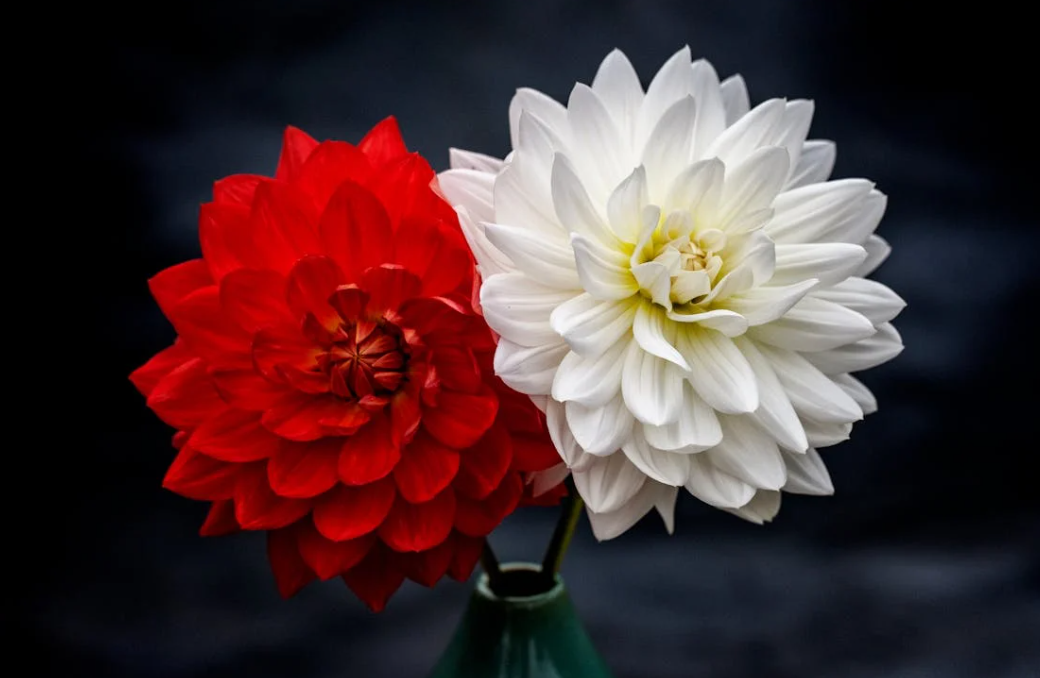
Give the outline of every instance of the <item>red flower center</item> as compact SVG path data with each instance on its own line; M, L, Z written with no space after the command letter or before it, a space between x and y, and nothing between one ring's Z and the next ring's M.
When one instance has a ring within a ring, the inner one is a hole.
M397 391L404 379L404 373L407 363L407 354L403 346L403 339L400 329L391 323L360 319L342 323L332 336L332 343L328 350L317 357L318 367L330 377L331 392L344 399L359 400L368 396L380 397L390 395Z

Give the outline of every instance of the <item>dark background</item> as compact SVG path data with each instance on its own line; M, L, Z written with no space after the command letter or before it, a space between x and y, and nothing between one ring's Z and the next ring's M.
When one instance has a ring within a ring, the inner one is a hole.
M1040 676L1040 603L1034 377L1037 236L1034 78L1026 18L994 2L976 5L747 0L738 2L552 1L453 3L181 0L128 7L90 5L77 24L58 90L65 169L47 180L63 184L58 206L80 266L60 273L84 285L58 300L70 314L58 359L75 362L67 386L82 424L52 417L47 432L70 436L59 457L37 453L46 484L27 483L55 513L15 559L32 574L14 579L28 606L17 614L43 675L105 678L422 676L446 642L465 602L469 586L446 582L432 591L406 584L382 615L372 615L339 583L313 585L288 603L277 597L259 533L212 540L195 536L206 507L161 490L171 432L149 412L125 376L174 337L146 290L146 279L164 267L198 255L195 214L215 179L236 172L273 173L283 126L295 124L318 138L356 140L381 117L396 114L409 143L443 170L450 145L502 155L509 149L506 110L513 89L528 85L565 100L573 81L590 81L601 58L616 45L629 55L646 83L665 59L686 42L725 75L741 72L756 103L770 96L813 97L818 107L811 136L838 141L837 177L867 176L891 197L880 232L895 249L877 275L910 304L896 323L908 347L896 361L865 374L881 410L854 428L852 440L824 453L838 492L832 499L788 497L776 522L759 528L681 497L675 537L650 518L612 543L596 544L584 526L563 569L590 634L620 678L692 677L1024 678ZM492 538L503 559L538 557L552 527L552 511L535 510L513 516Z

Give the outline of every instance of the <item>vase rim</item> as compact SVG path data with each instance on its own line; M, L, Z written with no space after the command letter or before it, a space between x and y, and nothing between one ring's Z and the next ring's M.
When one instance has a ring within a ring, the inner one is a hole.
M480 597L492 601L501 601L506 602L513 606L528 607L536 607L554 601L564 593L564 582L558 573L554 575L554 584L550 589L530 595L500 596L491 590L487 573L481 573L476 586L476 592ZM501 571L505 574L516 572L541 572L541 565L527 562L511 562L500 565Z

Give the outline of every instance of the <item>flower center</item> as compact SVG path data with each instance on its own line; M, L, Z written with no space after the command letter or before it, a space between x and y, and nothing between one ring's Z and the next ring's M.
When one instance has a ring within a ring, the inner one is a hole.
M407 363L407 354L403 347L403 339L400 329L391 323L361 319L354 322L345 322L333 333L331 347L317 359L319 368L329 375L331 390L335 395L345 399L361 399L367 396L387 396L397 391L404 379L404 373Z
M723 267L722 251L727 247L727 236L719 229L694 230L692 217L687 213L677 212L662 220L643 246L638 248L633 258L633 271L644 296L667 308L697 303L709 294Z

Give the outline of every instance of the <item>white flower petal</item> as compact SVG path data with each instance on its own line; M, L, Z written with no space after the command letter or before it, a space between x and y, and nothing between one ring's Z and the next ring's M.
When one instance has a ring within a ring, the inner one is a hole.
M808 442L802 425L794 408L768 358L760 351L752 341L744 337L735 339L736 345L747 359L757 379L760 405L756 411L749 415L762 429L770 435L782 446L800 453L808 449Z
M617 238L604 222L590 200L585 187L566 157L557 153L553 162L551 183L553 204L559 222L570 232L579 234L608 247L615 247Z
M745 160L731 169L728 165L717 213L715 227L730 233L744 232L737 229L738 219L743 215L770 208L787 177L790 159L787 150L781 147L769 146L752 151ZM749 227L744 222L746 231Z
M466 169L495 174L503 168L504 162L500 159L487 155L481 153L454 148L449 148L449 166L453 169Z
M644 351L635 340L629 346L626 354L622 377L622 392L626 405L636 419L642 422L657 425L662 425L677 419L683 401L682 380L683 372L670 363Z
M815 448L821 448L835 445L848 440L852 429L852 423L822 423L806 418L803 423L809 442Z
M529 483L532 487L532 496L538 497L555 488L570 475L570 470L565 463L561 463L543 471L530 473L530 479Z
M693 163L677 174L673 181L663 206L669 211L676 210L688 210L692 215L695 222L707 223L715 215L721 195L725 173L725 165L715 158L711 158Z
M782 449L782 453L787 469L787 481L782 489L786 492L807 495L832 495L835 491L829 473L818 452L811 447L804 454L794 453Z
M668 310L672 309L671 295L672 291L671 274L670 268L664 264L656 261L650 261L631 267L630 271L636 282L639 289L649 291L651 300Z
M749 96L745 80L741 75L736 74L722 81L720 86L722 99L726 117L726 126L731 125L749 112L750 108Z
M894 358L904 349L900 335L890 323L883 323L878 328L877 333L870 337L832 350L805 354L808 360L826 374L837 374L862 371L877 366Z
M786 105L783 99L770 99L760 104L727 128L706 151L705 157L717 157L725 163L727 168L736 166L763 145L771 145L770 141L774 136L776 129L783 117Z
M496 177L493 191L494 207L494 222L520 227L554 243L567 244L567 231L556 222L555 215L547 187L540 187L537 182L537 172L532 172L533 160L526 162L522 155L514 157L511 161Z
M455 207L464 206L478 221L493 221L494 216L493 197L494 175L487 172L469 169L454 169L441 173L438 177L437 183L445 198Z
M519 123L522 111L526 111L538 118L551 129L558 133L567 127L567 111L560 103L540 92L529 88L519 88L510 103L509 110L511 144L513 148L519 147Z
M825 181L830 177L836 158L836 145L831 140L808 140L802 147L802 154L794 166L787 185L789 189Z
M663 505L666 511L670 496L672 512L674 512L675 490L648 480L634 496L618 509L610 512L596 512L588 508L587 513L594 536L599 541L613 539L627 531L652 510L657 507L660 512ZM670 524L668 518L662 513L667 530Z
M519 144L515 149L509 164L519 173L518 181L528 191L530 202L538 207L539 212L551 218L553 214L551 190L551 172L556 152L561 151L564 147L563 141L538 118L524 110L519 119Z
M483 222L476 222L464 206L457 206L456 211L463 234L477 262L478 271L482 279L486 279L495 274L513 272L516 267L509 258L490 242L486 235Z
M777 136L773 144L785 148L789 154L789 171L783 184L787 184L791 173L797 165L800 159L802 147L805 142L814 112L814 104L811 100L797 99L786 103L784 114L776 131Z
M699 156L700 150L707 150L714 141L727 128L726 113L718 75L713 66L706 59L699 59L692 64L692 81L691 90L697 105L691 159Z
M631 170L631 165L628 161L628 144L598 95L586 85L579 83L573 87L568 103L567 113L571 136L571 145L582 150L570 158L582 171L582 176L586 180L585 187L601 206L605 202L610 193Z
M635 421L625 404L623 398L619 394L603 406L587 407L576 402L566 402L565 407L567 421L574 438L586 453L599 456L613 454L631 439Z
M547 430L554 445L562 460L569 469L575 472L579 472L587 469L592 465L596 463L599 458L585 453L575 440L566 422L564 405L549 399L545 412L546 416Z
M839 423L862 420L862 411L857 402L804 357L795 352L764 345L757 345L758 349L768 358L787 395L795 409L802 416L807 416L817 421Z
M561 362L570 350L566 343L560 338L556 343L548 342L532 347L521 346L501 336L494 357L494 372L511 388L519 392L530 395L542 395L550 393L557 372Z
M694 129L697 113L697 103L692 95L687 95L670 106L660 118L650 135L642 151L641 164L646 168L650 197L656 202L661 202L673 179L681 170L689 165Z
M560 363L552 383L552 396L556 401L565 402L575 401L590 407L602 407L620 392L624 357L630 340L623 338L614 343L609 349L584 357L572 351L566 355Z
M688 271L680 269L671 285L669 292L669 301L675 304L685 304L698 297L703 296L711 292L711 281L706 271L702 270ZM638 275L633 268L633 274Z
M778 195L773 203L774 217L764 229L777 243L792 244L836 241L853 242L833 234L845 223L857 216L862 209L864 201L873 189L873 183L863 179L846 179L812 184L786 191Z
M593 460L582 471L572 470L575 487L591 512L602 513L617 511L632 500L647 481L647 476L632 464L623 453L619 453L602 457L589 456ZM644 514L653 506L651 501Z
M643 300L635 298L618 301L598 301L587 293L583 293L558 306L550 317L550 324L557 333L564 338L574 351L583 356L595 356L605 351L616 343L622 336L629 335L638 304Z
M759 325L774 321L786 313L819 283L816 279L809 279L802 282L781 286L767 286L753 287L736 294L728 296L717 303L723 307L742 315L750 326Z
M572 293L562 292L536 284L522 273L510 273L490 276L481 287L481 304L485 319L494 331L520 346L535 347L545 344L558 344L559 337L550 324L549 319L554 309L571 298Z
M670 320L687 325L697 325L717 331L728 337L739 336L748 330L747 320L742 316L734 311L722 309L711 310L711 311L688 313L684 313L672 311L667 312L667 316Z
M877 411L877 402L869 388L856 378L849 374L839 374L831 377L836 384L847 394L855 400L862 410L864 415L868 415Z
M639 292L639 285L624 255L620 252L603 246L590 239L576 233L571 236L575 264L579 279L585 291L599 300L623 300Z
M715 331L694 326L679 329L677 347L692 368L686 377L702 399L717 411L730 414L752 413L759 406L759 397L754 373L746 359L731 339Z
M865 316L876 326L894 319L906 306L906 302L888 287L879 282L857 277L851 277L835 285L814 291L810 296L841 305Z
M737 516L760 525L771 521L779 511L781 500L781 493L777 491L759 490L749 502L740 508L732 509L724 509Z
M865 197L856 214L842 224L840 228L836 229L829 234L830 239L857 244L865 244L875 231L887 208L887 196L875 189Z
M648 443L658 449L675 451L676 453L689 454L700 452L718 444L722 438L722 430L714 410L698 396L689 382L683 384L683 404L676 421L660 426L644 424L642 431Z
M772 322L749 329L749 335L758 341L782 348L803 352L825 351L869 337L876 332L874 325L862 315L843 306L809 295L797 303L782 317Z
M869 236L863 245L867 255L865 259L857 269L852 274L857 276L865 277L874 272L888 257L891 252L891 247L885 239L875 234Z
M499 224L487 223L484 227L484 231L489 241L512 261L516 268L540 284L560 290L581 290L581 283L577 273L572 249L542 237L538 233L522 228Z
M745 417L735 417L723 416L720 420L723 432L723 439L718 445L703 453L717 468L757 488L779 490L786 481L786 470L776 441Z
M689 477L691 455L659 450L649 445L644 437L640 435L635 435L623 445L622 450L631 462L651 479L669 486L682 486Z
M592 88L603 102L630 147L634 139L637 117L644 98L644 93L639 78L627 57L620 50L615 49L602 61L593 81Z
M634 149L641 149L663 113L674 103L691 92L693 73L691 67L690 47L686 46L673 55L661 68L650 83L638 116Z
M817 278L822 285L834 284L854 274L866 258L867 252L862 246L846 243L814 243L810 244L775 244L776 265L771 282L778 285L791 284L811 278Z
M646 172L644 166L639 166L615 189L608 200L607 211L609 224L615 235L625 243L635 243L639 237L642 223L642 211L648 200L648 194L646 182Z
M638 306L633 325L633 334L636 341L646 352L673 363L683 370L688 371L690 366L668 338L666 329L671 327L671 334L674 338L675 331L671 324L666 322L666 311L655 304L644 301Z
M655 489L656 495L654 506L661 518L669 535L673 534L674 530L674 515L676 502L678 494L678 488L661 485L657 486L648 483L644 487L651 486Z
M742 292L750 287L762 285L773 279L776 262L776 246L768 235L761 230L739 237L733 238L733 245L726 248L723 253L726 260L723 270L725 274L705 301L720 300L734 294ZM731 278L735 281L731 283L726 278Z
M690 455L690 469L689 476L684 486L689 492L705 503L718 508L734 508L746 505L755 494L755 488L735 477L718 469L705 454Z

